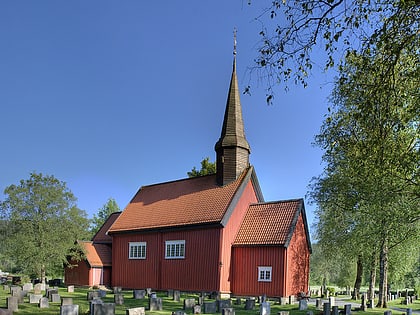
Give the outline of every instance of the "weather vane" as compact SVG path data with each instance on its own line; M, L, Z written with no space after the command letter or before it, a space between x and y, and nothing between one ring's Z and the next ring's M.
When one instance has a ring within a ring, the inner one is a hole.
M234 38L234 48L233 53L236 57L236 51L237 41L236 39L237 35L237 30L235 26L234 28L234 32L233 30Z

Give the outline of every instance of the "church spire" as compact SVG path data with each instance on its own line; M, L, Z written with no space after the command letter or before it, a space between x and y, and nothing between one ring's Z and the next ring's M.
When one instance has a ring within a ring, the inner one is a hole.
M224 185L237 179L242 172L249 166L249 161L250 147L245 137L244 127L242 115L242 110L240 100L236 71L236 30L234 30L234 52L233 69L226 107L221 135L215 146L216 156L217 180L220 185Z

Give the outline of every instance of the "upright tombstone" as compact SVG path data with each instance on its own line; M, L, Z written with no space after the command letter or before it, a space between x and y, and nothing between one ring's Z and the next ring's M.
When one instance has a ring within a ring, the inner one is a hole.
M216 313L217 311L217 306L216 301L211 301L213 302L204 302L203 305L203 312L207 314Z
M79 305L76 305L70 304L68 305L61 305L60 308L60 315L79 315Z
M335 302L335 297L334 296L330 296L329 299L330 306L332 307L336 305Z
M59 294L54 294L56 293L50 295L50 301L53 303L61 303L61 298Z
M193 298L188 298L184 299L183 309L186 310L193 309L196 304L196 300Z
M122 293L122 288L120 287L113 287L113 293L116 294Z
M23 286L23 290L28 292L33 290L33 284L31 283L25 283Z
M7 309L0 308L0 315L13 315L13 312L11 310Z
M69 297L62 297L61 299L61 303L62 307L64 305L73 305L73 298Z
M103 304L103 301L99 298L95 298L89 301L89 314L92 315L93 315L98 304Z
M288 298L286 297L280 297L280 305L284 305L288 304Z
M179 290L174 290L173 293L173 300L177 302L181 301L180 300L180 297L181 295Z
M137 307L135 308L131 308L126 310L126 315L145 315L145 308L143 307Z
M17 311L18 309L18 298L15 296L10 296L6 298L7 309L12 311L13 312Z
M113 303L104 303L100 304L92 304L91 313L91 315L114 315L115 313L115 304Z
M361 304L360 309L361 311L365 311L366 309L366 296L363 292L361 299Z
M69 285L71 286L67 286L67 292L70 293L74 293L74 285Z
M384 312L384 315L392 315L392 311L390 310L388 310Z
M34 285L34 294L41 294L42 292L42 284L40 283L38 283Z
M146 291L144 290L133 290L133 298L136 299L144 299L146 294Z
M46 297L44 297L40 299L39 304L39 308L49 308L49 299Z
M223 308L222 311L222 315L235 315L235 311L234 308L228 307L230 308Z
M42 295L40 294L29 294L29 303L32 304L38 304L39 302L42 297Z
M335 306L332 306L332 315L339 315L339 310L337 305L333 305Z
M152 311L162 311L163 307L162 298L149 298L149 310Z
M307 301L306 299L302 299L300 300L299 301L299 310L307 310L308 306Z
M323 306L323 315L329 315L331 314L331 310L330 303L324 303Z
M344 315L351 315L351 309L352 305L350 304L345 304L344 307Z
M218 308L218 312L222 312L222 309L227 308L231 308L232 304L231 306L231 301L230 299L228 300L218 300L217 303Z
M291 295L290 297L289 295L289 304L294 304L295 300L295 296Z
M22 290L23 289L19 286L13 285L15 286L11 286L10 288L10 292L12 296L16 296L17 297L20 293Z
M124 303L124 298L123 294L119 293L120 294L114 294L114 303L117 305L123 305Z
M316 308L317 310L321 310L323 308L322 304L322 300L319 298L317 298L316 301Z
M407 308L406 311L406 315L412 315L412 309L411 308Z
M245 304L245 310L253 310L255 307L255 298L247 298Z
M201 306L200 304L196 304L195 306L194 304L193 310L193 314L201 314Z
M270 303L268 302L262 302L264 303L260 303L260 310L259 314L262 315L270 315L271 311L270 307Z

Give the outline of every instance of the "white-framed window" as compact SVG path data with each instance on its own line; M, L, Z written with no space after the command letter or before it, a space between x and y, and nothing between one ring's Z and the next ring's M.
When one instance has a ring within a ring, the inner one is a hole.
M146 242L129 242L129 259L146 259Z
M166 241L165 244L165 258L168 259L181 259L185 258L185 240L175 240L171 241Z
M259 266L258 269L258 281L263 282L271 282L272 280L272 267L270 266Z

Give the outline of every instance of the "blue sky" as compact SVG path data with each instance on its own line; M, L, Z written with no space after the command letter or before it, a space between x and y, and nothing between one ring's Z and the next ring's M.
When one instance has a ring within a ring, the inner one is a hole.
M0 166L0 191L27 178L34 171L54 176L65 183L78 199L78 206L92 216L111 196L123 210L140 186L182 178L205 157L215 160L214 146L220 135L232 67L233 29L237 27L237 69L240 88L252 84L252 94L241 96L246 135L252 151L250 161L255 167L265 199L269 201L305 197L310 179L322 173L321 150L311 145L327 109L327 99L331 88L327 76L316 68L308 88L291 85L287 94L281 85L276 91L275 104L269 107L265 102L264 83L248 71L257 55L256 48L261 25L253 19L261 13L255 0L250 7L247 0L215 1L159 1L59 0L25 1L0 1L0 125L1 143ZM313 207L306 202L309 221L313 221Z

